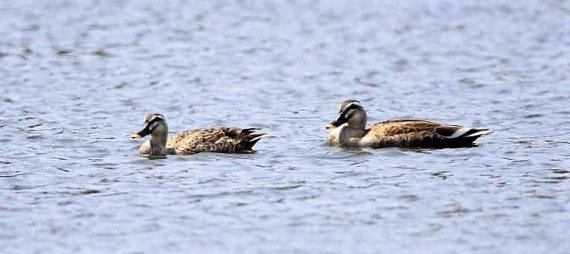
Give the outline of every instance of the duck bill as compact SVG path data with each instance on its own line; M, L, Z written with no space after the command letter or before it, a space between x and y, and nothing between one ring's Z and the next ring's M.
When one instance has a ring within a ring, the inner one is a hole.
M145 125L143 129L137 132L132 134L131 137L133 139L138 139L148 135L151 133L150 128L149 124Z
M339 115L336 120L328 124L327 123L326 129L333 129L340 126L348 121L346 119L344 116L344 114L339 114Z

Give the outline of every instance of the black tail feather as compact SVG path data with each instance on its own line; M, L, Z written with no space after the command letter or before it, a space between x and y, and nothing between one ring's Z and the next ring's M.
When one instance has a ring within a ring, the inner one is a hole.
M468 146L473 145L473 142L480 137L488 134L492 132L488 129L486 129L480 128L482 129L470 128L463 128L458 130L457 131L457 132L450 136L446 137L447 142L443 142L448 146L450 145L459 146Z
M262 136L266 135L266 133L259 133L255 132L262 129L258 128L246 128L248 129L243 129L241 132L241 137L239 142L241 150L245 152L252 152L253 150L253 146L260 140L261 140Z

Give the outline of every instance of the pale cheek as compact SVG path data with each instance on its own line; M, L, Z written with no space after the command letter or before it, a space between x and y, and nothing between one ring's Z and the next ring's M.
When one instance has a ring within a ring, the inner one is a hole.
M356 125L360 123L360 119L358 117L354 117L350 119L349 119L348 123L351 125Z

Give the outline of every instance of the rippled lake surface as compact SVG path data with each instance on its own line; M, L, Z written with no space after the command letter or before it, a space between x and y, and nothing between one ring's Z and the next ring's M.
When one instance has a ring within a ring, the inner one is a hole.
M566 1L345 1L59 1L0 1L0 253L546 253L569 253L570 244L570 3ZM479 146L471 148L430 150L344 150L325 146L325 124L334 119L341 101L351 98L360 99L368 110L371 122L403 117L414 117L470 126L492 128L494 134L478 139ZM270 135L258 143L255 155L202 154L151 161L136 154L140 141L129 140L129 134L142 126L143 117L151 111L166 115L171 131L218 126L261 127Z

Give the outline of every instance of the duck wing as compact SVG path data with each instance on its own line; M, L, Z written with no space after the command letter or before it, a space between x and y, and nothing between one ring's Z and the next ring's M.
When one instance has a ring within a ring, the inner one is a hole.
M260 140L264 133L257 133L258 128L248 128L244 129L228 127L220 127L218 128L191 130L182 132L169 139L167 143L167 149L171 149L175 150L177 154L181 154L183 155L204 152L235 153L249 153L253 152L253 146Z
M381 147L393 146L406 147L453 147L470 146L478 138L483 135L490 133L489 129L481 129L465 127L454 125L443 124L425 120L407 119L401 119L382 122L374 125L369 129L365 137L370 136L373 141L375 147Z

